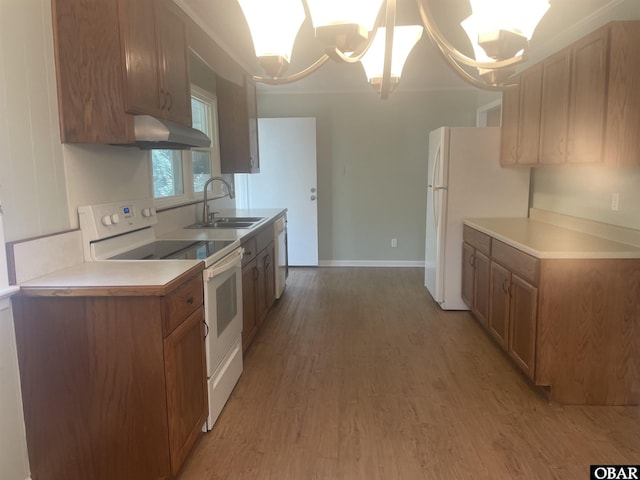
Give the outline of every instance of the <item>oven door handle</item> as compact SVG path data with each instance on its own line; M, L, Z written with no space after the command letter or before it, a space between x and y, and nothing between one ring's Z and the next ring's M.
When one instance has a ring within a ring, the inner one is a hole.
M215 277L241 265L241 261L243 257L244 252L244 248L239 248L230 254L221 261L215 264L211 267L205 271L206 275L206 281L208 281Z

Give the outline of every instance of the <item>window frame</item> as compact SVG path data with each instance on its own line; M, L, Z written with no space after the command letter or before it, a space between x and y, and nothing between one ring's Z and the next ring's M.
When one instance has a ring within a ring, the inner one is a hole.
M165 208L187 204L203 200L204 196L203 192L195 192L192 150L182 150L181 154L183 193L178 195L163 197L155 197L155 192L153 178L153 155L151 150L148 157L150 175L149 173L151 195L157 208ZM211 147L203 148L195 148L199 151L210 151L210 164L212 176L220 176L221 169L220 162L218 135L217 98L213 93L192 84L191 87L191 97L196 99L201 102L209 104L209 132L205 132L211 140Z

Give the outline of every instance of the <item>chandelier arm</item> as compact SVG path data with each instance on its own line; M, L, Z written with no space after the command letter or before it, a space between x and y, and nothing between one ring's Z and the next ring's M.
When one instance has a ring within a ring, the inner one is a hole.
M317 61L305 69L297 73L283 77L276 77L274 78L258 76L252 76L252 78L255 82L272 85L281 85L291 83L299 80L311 74L320 68L323 64L327 62L330 58L327 54L323 54Z
M386 28L385 49L385 53L383 69L383 74L380 95L383 100L388 99L391 88L391 69L393 46L396 10L396 0L386 0L386 19L385 24Z
M382 12L382 8L373 27L372 34L364 45L360 50L349 55L347 55L336 47L328 48L328 55L332 58L348 64L352 64L360 62L371 46L379 29L383 21Z
M465 55L455 48L444 36L437 26L430 11L424 4L427 0L417 0L419 12L428 35L439 48L446 50L446 54L457 62L471 67L482 69L495 70L510 67L522 62L524 58L522 54L505 60L490 62L479 62Z

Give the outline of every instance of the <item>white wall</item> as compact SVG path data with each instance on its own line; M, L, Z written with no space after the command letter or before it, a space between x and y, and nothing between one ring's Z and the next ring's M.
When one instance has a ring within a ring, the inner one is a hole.
M382 101L373 94L293 95L260 95L258 101L259 117L317 117L317 130L319 257L320 262L351 261L420 262L424 260L424 245L428 132L440 126L475 126L477 102L476 90L413 93L397 91L386 101ZM398 248L391 248L391 238L398 238Z

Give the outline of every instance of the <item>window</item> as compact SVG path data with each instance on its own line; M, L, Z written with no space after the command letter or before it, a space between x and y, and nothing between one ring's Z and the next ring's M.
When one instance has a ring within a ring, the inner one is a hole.
M204 184L210 176L220 174L219 152L217 138L217 121L216 100L210 93L192 85L192 121L193 127L206 133L211 139L211 146L207 148L194 148L190 150L152 150L151 155L153 193L157 204L164 205L173 205L200 198L202 194Z

